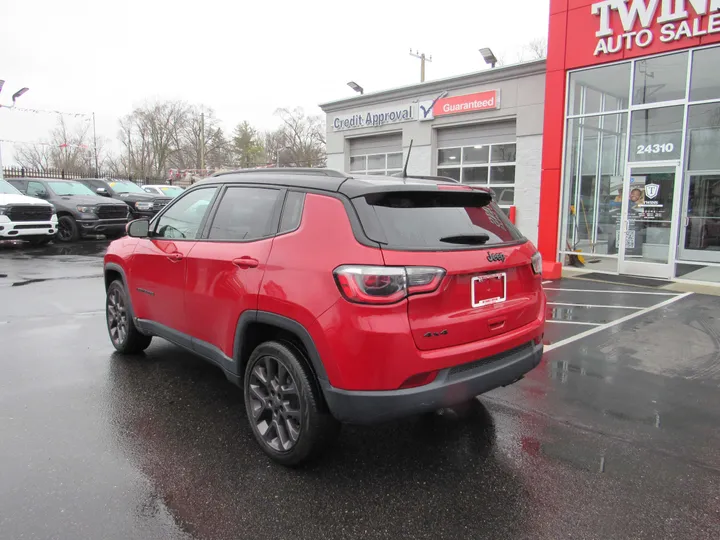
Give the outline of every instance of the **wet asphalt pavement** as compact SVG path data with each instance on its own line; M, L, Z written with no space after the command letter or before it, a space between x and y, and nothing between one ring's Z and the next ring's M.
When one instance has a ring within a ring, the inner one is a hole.
M69 247L24 248L0 244L0 539L26 539L453 538L657 538L720 539L720 302L717 297L686 295L579 280L546 283L549 301L548 350L540 366L521 382L481 397L469 418L459 419L451 413L411 419L372 428L344 427L338 442L324 460L296 471L271 464L259 450L245 421L241 394L216 368L157 338L143 356L119 357L114 354L105 329L102 260L106 242L88 241Z

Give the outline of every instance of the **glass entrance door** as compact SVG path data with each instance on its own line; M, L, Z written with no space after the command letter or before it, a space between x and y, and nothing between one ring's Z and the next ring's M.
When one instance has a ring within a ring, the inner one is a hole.
M665 163L645 163L641 165L628 165L623 184L623 190L616 201L621 203L621 211L616 228L616 236L619 249L619 273L667 279L672 278L676 247L674 240L677 236L680 197L678 180L681 168L677 162Z
M683 216L678 256L682 260L720 263L720 172L715 173L689 173L685 185Z

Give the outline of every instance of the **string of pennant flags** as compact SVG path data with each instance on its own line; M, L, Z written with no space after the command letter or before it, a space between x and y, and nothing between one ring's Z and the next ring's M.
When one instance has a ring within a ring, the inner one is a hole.
M17 141L16 140L0 139L0 143L20 144L27 145L34 145L51 147L60 148L70 148L91 149L93 145L78 145L67 143L62 143L58 145L57 143L39 142Z
M11 110L22 112L37 114L54 114L73 117L77 118L82 117L86 118L86 120L90 121L92 117L92 113L74 113L56 110L36 109L29 108L13 107Z

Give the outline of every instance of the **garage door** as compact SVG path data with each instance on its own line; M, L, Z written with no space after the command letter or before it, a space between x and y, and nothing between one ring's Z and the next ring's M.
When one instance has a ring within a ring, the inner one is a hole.
M468 183L491 186L496 193L499 206L509 207L514 204L514 194L516 151L516 121L504 121L441 129L437 132L437 174L451 177L464 183Z
M400 172L402 168L402 133L388 135L358 138L350 139L350 171L360 174L382 175Z

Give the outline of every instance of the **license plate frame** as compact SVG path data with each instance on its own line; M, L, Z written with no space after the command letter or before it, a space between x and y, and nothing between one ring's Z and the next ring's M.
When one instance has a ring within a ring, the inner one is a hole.
M482 307L503 302L507 299L507 272L499 272L497 273L473 277L471 281L471 304L473 308ZM476 297L476 284L496 279L502 279L502 295L478 300Z

